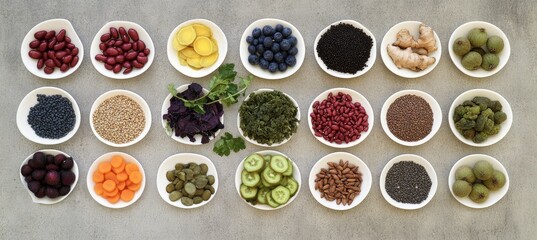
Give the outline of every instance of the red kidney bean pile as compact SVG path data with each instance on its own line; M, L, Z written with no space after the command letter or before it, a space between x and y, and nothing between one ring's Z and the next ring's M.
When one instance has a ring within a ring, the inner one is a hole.
M44 69L45 74L52 74L57 66L61 72L66 72L69 68L75 67L79 60L78 54L80 50L72 43L70 38L66 34L66 29L61 29L57 35L55 30L49 31L41 30L34 34L34 40L28 44L31 49L28 54L31 58L37 60L37 69Z
M317 101L313 103L313 111L310 115L315 136L321 137L330 142L338 144L349 143L358 139L361 137L361 133L368 130L368 116L363 106L358 102L353 103L351 95L340 92L338 94L334 95L330 92L327 98L321 102Z
M127 31L124 27L114 28L116 27L111 27L109 32L104 34L100 38L100 42L99 47L102 53L95 56L95 59L104 63L105 69L118 73L124 68L123 74L128 74L135 68L143 68L148 61L148 57L150 52L143 41L139 39L138 32L134 29L131 28Z

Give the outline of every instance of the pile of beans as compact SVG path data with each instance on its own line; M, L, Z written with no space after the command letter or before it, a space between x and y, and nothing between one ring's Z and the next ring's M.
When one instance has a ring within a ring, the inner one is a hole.
M147 48L144 41L140 40L137 30L131 28L127 31L124 27L114 28L116 27L111 27L109 32L104 34L100 38L100 42L99 47L102 53L95 56L96 60L104 63L105 69L118 73L124 68L123 74L129 74L135 68L141 69L149 61L148 57L150 53L150 49Z
M388 107L386 118L388 127L391 133L398 138L404 141L418 141L426 137L432 130L432 126L434 121L431 107L424 99L418 96L408 94L410 95L405 95L398 98Z
M347 161L340 160L339 163L328 162L329 169L324 168L316 175L315 184L315 189L321 192L321 198L325 198L329 201L336 201L336 204L350 205L356 196L360 194L361 191L362 175L358 170L358 166L351 164Z
M103 138L116 144L122 144L130 142L137 138L143 131L145 126L145 115L140 105L132 99L123 95L118 95L107 99L100 104L95 111L92 119L96 132Z
M418 204L427 199L432 183L430 178L425 168L421 165L411 161L400 161L402 162L395 163L389 170L386 176L385 183L385 187L386 191L391 198L399 202L403 203Z
M352 98L349 94L339 92L336 94L329 93L328 97L321 102L317 101L313 103L313 112L310 114L312 126L315 133L315 136L324 138L327 141L338 144L347 143L354 141L360 138L362 132L368 131L368 116L363 106L358 102L353 103Z
M49 96L41 94L37 94L37 104L31 108L27 117L27 122L39 137L51 139L59 139L67 135L73 129L76 122L76 115L70 100L60 95L51 95Z
M66 34L66 29L61 29L57 35L55 30L49 31L42 30L35 33L34 36L35 40L34 40L28 44L31 49L28 54L31 58L37 60L37 69L44 69L45 74L52 74L57 66L62 73L77 65L79 59L78 55L79 49L72 43L70 38Z

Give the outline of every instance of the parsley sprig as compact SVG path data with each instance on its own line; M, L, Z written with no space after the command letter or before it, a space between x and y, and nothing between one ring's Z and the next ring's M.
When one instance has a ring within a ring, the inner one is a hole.
M244 140L240 137L238 137L234 138L233 135L228 132L226 132L217 142L216 140L213 150L216 153L220 156L229 156L231 152L232 151L237 152L246 148Z

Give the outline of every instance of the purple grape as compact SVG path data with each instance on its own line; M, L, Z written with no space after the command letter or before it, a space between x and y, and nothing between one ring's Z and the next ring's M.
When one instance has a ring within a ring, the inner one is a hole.
M30 176L32 174L33 170L28 164L26 164L21 167L21 174L25 177Z
M34 170L31 175L33 180L37 180L38 181L42 180L45 176L46 175L46 171L42 169L36 169L38 170Z
M37 194L41 187L41 186L40 182L36 181L30 181L28 184L28 188L32 193Z
M55 156L54 159L54 164L58 166L60 166L62 163L66 158L66 156L62 154L59 154Z
M49 187L46 190L46 196L50 198L55 198L59 196L59 192L58 189L53 188Z
M36 194L33 194L38 198L42 198L46 196L46 192L47 188L48 187L42 186L41 187Z
M61 183L64 185L69 185L73 184L76 179L76 178L75 174L71 171L61 171Z
M26 178L25 176L25 180L24 178L25 182L29 183L29 182L33 181L33 178L31 176L27 176Z
M70 186L62 186L59 190L59 194L60 196L64 196L68 194L70 192L71 188Z
M52 186L60 183L60 176L58 172L53 170L52 171L48 171L45 176L45 181L48 185Z
M74 165L74 162L72 158L70 157L67 158L62 162L61 167L63 170L71 170Z
M45 168L47 171L56 170L54 171L59 170L60 167L59 166L54 164L54 163L50 164L47 164Z

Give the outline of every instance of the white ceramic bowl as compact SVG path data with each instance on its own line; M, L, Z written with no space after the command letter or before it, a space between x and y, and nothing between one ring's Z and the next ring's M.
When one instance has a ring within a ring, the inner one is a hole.
M244 135L244 133L240 126L241 125L240 114L240 110L237 114L237 124L239 132L243 138L244 138L249 142L255 145L261 146L264 147L276 147L284 144L290 140L295 133L290 136L290 137L286 139L281 142L277 143L271 145L258 143L258 142ZM293 103L296 107L297 109L297 113L296 117L299 122L300 120L300 109L298 103L289 95L285 93L284 93ZM259 89L253 92L254 93L259 94L257 93L276 91L273 89ZM247 96L244 101L244 102L248 100L250 96Z
M240 187L242 183L241 177L241 173L244 168L243 165L246 158L241 161L237 168L235 176L235 186L240 199L244 201L248 205L254 208L262 210L276 210L284 207L288 205L295 200L299 193L302 186L301 175L298 167L295 162L286 155L280 152L272 150L264 150L255 152L262 155L281 155L285 157L291 161L293 166L293 179L298 183L298 187L297 191L294 196L289 199L288 202L275 208L265 204L259 204L253 205L242 198L240 191Z
M63 200L69 196L73 191L78 181L79 177L79 173L78 166L75 160L73 159L74 164L71 170L75 175L75 180L71 186L71 189L68 194L52 199L46 196L42 198L37 198L28 188L25 178L21 173L20 176L21 181L31 198L34 203L45 204L54 204L59 202ZM46 154L54 155L63 154L67 157L72 157L67 154L63 152L58 150L49 149L40 150L36 152L42 152ZM35 153L34 152L25 159L22 163L19 169L19 173L21 168L32 158Z
M490 90L484 89L473 89L465 92L459 95L453 102L451 106L449 111L448 118L449 125L454 135L462 142L468 145L476 147L483 147L492 145L503 139L510 129L513 121L513 113L511 108L509 104L505 98L498 93ZM491 136L485 141L481 143L475 143L471 140L466 138L456 129L454 120L453 119L454 112L456 107L462 103L467 100L471 100L477 96L487 97L492 100L496 100L500 102L502 106L502 111L507 115L507 119L501 124L501 128L499 133L495 135Z
M133 78L140 75L146 71L151 65L155 57L155 47L152 40L150 36L144 28L137 24L132 22L126 21L112 21L105 24L96 34L92 42L90 50L90 57L93 65L98 72L107 77L115 79L126 79ZM139 35L139 39L143 41L148 49L150 50L150 54L148 56L148 61L142 69L135 68L128 74L123 74L124 68L117 74L110 70L108 70L104 67L104 63L96 60L95 57L98 54L102 54L102 52L99 48L99 44L101 43L100 38L102 35L109 32L110 27L117 27L115 28L124 27L127 31L131 28L135 29Z
M71 74L76 71L81 64L83 59L84 53L83 45L74 28L68 20L64 19L51 19L42 22L38 24L29 31L26 35L22 42L21 49L21 57L24 64L27 69L33 74L38 77L46 79L57 79L65 77ZM79 54L77 55L79 59L77 65L71 68L65 72L61 72L57 67L52 74L47 74L41 69L37 69L37 60L30 58L28 54L30 50L29 43L36 39L34 37L35 32L43 30L49 31L54 30L58 33L62 29L66 29L66 36L70 37L72 42L79 50Z
M372 175L368 167L361 159L354 155L346 152L335 152L327 155L320 159L311 169L308 182L309 184L310 191L314 198L322 205L328 208L335 210L347 210L355 207L359 204L365 199L369 192L371 188L372 182ZM351 164L358 166L358 170L362 175L361 191L356 197L350 205L337 205L335 201L329 201L324 198L321 198L321 192L315 189L315 184L316 174L320 173L322 168L328 169L328 162L339 163L339 160L347 161Z
M493 205L505 196L509 188L510 180L507 172L503 165L496 159L490 156L483 154L473 154L464 157L457 161L451 169L448 179L448 186L454 198L462 204L468 207L473 208L485 208ZM501 189L494 191L490 191L490 195L486 201L482 203L476 203L472 201L469 197L459 197L454 194L452 187L455 181L455 173L458 168L462 166L466 166L473 167L476 162L481 160L485 160L492 164L493 168L501 172L505 175L506 181L505 185Z
M202 138L201 134L197 134L194 136L195 140L195 142L191 142L188 137L182 138L175 135L175 132L168 132L167 130L167 134L173 139L178 142L189 145L202 145L201 140L203 139ZM170 100L172 99L172 95L168 93L168 95L165 99L162 105L160 118L162 126L166 131L167 127L167 121L162 118L163 115L168 113L168 109L170 106ZM177 92L180 93L188 89L189 84L185 84L176 88ZM223 114L220 118L221 123L224 124L224 116ZM209 92L208 91L207 89L203 88L203 91L205 94ZM221 129L215 133L215 138L221 131ZM214 139L211 136L210 140Z
M81 119L81 115L80 110L75 100L69 93L62 89L54 87L42 87L34 90L29 93L24 97L19 106L17 112L16 120L19 131L29 140L39 144L48 145L60 144L68 140L74 136L78 129L80 125ZM31 107L35 106L38 102L37 101L37 94L43 94L49 96L58 94L66 98L71 102L76 118L75 124L72 129L68 134L63 137L58 139L54 139L44 138L37 135L30 125L27 120Z
M310 105L308 112L308 122L310 131L317 140L326 145L336 148L346 148L354 146L358 144L364 140L369 135L373 128L374 120L374 115L373 110L370 104L366 98L358 92L348 88L334 88L325 91L319 95L314 99ZM330 142L326 140L322 137L316 137L313 129L312 122L311 114L313 113L313 107L314 103L318 101L321 102L327 98L329 93L336 95L340 92L348 94L352 97L352 102L359 102L364 108L368 116L368 130L361 133L361 137L352 142L339 144Z
M211 21L204 19L193 19L182 23L175 28L171 33L168 39L167 46L167 53L168 59L171 65L180 72L185 75L194 78L200 78L206 76L216 70L223 62L227 54L228 46L227 38L224 33L216 24ZM173 40L180 29L186 26L190 25L195 23L198 23L206 26L210 28L212 32L213 37L218 44L218 53L219 55L217 61L212 65L208 67L197 70L192 68L188 66L184 66L180 65L178 56L178 52L173 47Z
M115 147L125 147L130 146L138 142L143 139L148 132L151 126L151 112L149 106L143 98L137 94L128 90L116 89L117 90L112 90L102 94L95 100L90 111L89 121L92 130L95 136L102 142L110 146ZM135 101L140 106L143 111L145 119L145 125L144 129L139 136L130 142L125 143L121 144L114 143L110 141L105 139L98 134L94 126L93 119L93 115L101 103L103 103L107 99L119 95L123 95L128 97Z
M511 51L509 41L507 37L503 31L496 26L490 23L481 21L471 21L473 22L468 22L458 27L452 34L449 40L448 49L451 59L454 64L460 71L469 76L477 78L481 78L488 77L498 72L505 66L509 59ZM504 49L498 54L497 54L500 60L499 65L494 69L490 71L485 70L481 68L472 71L467 69L463 67L461 61L462 57L455 54L452 48L454 43L457 38L466 36L472 28L485 28L487 33L489 37L495 35L496 35L503 39L504 43Z
M218 177L216 169L214 165L210 159L202 155L191 153L181 153L170 156L162 162L158 170L157 177L157 189L162 199L169 204L176 207L188 209L192 208L196 208L202 206L206 204L212 200L216 194L218 189ZM182 204L180 200L174 202L169 199L169 194L166 190L166 186L170 183L166 177L166 173L175 169L175 165L178 163L185 164L191 163L202 164L207 164L209 171L208 169L207 175L212 175L215 177L215 181L213 185L212 185L215 191L207 201L204 201L199 204L195 204L190 206L186 206Z
M381 192L386 201L393 206L401 209L410 210L418 209L424 207L434 196L436 192L438 183L436 172L432 166L427 160L422 157L416 155L410 154L402 154L392 159L386 164L381 173L380 178L380 186ZM391 198L387 192L385 188L385 182L387 174L391 167L396 163L397 163L402 161L411 161L420 165L424 167L428 174L432 184L427 198L422 202L418 204L401 203Z
M103 206L114 209L127 207L136 202L141 196L145 188L146 182L147 177L141 164L135 158L128 154L121 152L110 152L101 156L94 161L90 167L88 171L87 180L87 187L90 194L94 200ZM95 184L93 180L93 173L98 170L98 166L101 162L110 161L112 157L117 155L122 156L126 163L133 163L137 165L142 176L141 187L135 193L134 197L131 201L127 202L120 199L117 203L111 203L103 197L94 192L94 188Z
M386 100L381 110L381 114L380 118L382 127L386 134L394 141L402 145L407 146L417 146L425 143L431 139L436 133L439 129L442 122L442 112L440 106L436 100L430 95L422 91L416 90L403 90L395 93ZM415 95L420 97L427 101L431 108L433 115L433 123L431 131L427 136L422 139L418 141L411 142L402 140L396 137L390 130L388 126L386 117L388 109L393 102L400 97L404 96L407 95Z
M260 19L254 22L247 27L244 32L240 40L240 57L243 65L249 72L258 77L271 80L274 80L286 78L294 74L301 66L304 60L305 54L305 47L304 40L298 29L291 24L283 20L270 18L266 18L264 19ZM297 39L297 46L298 52L296 56L296 65L292 67L288 67L286 71L282 72L278 71L274 73L272 73L267 70L262 69L257 65L253 65L248 62L248 56L250 55L248 51L248 45L249 45L246 41L247 36L250 36L255 28L259 28L262 29L265 25L269 25L274 27L278 24L281 24L285 27L291 28L293 37L294 35Z
M377 53L376 41L374 35L365 27L361 24L353 20L342 20L333 23L322 30L317 36L314 42L314 50L313 48L315 58L319 66L327 73L335 77L342 78L354 78L360 76L364 74L371 69L375 62ZM322 36L333 26L340 24L340 23L344 23L352 25L356 28L361 29L366 34L371 37L373 44L371 49L369 58L364 69L353 74L339 72L328 68L321 58L319 57L316 49L319 41Z
M392 59L388 54L387 47L396 41L398 32L403 29L407 29L417 42L419 35L419 27L422 22L416 21L406 21L397 24L390 29L385 35L382 41L380 48L381 57L385 65L390 71L399 76L406 78L416 78L421 77L427 74L433 70L438 64L441 58L442 49L440 40L437 34L433 30L436 43L437 50L433 52L428 54L429 57L433 57L437 60L430 66L423 70L418 72L403 68L399 69L394 63Z

